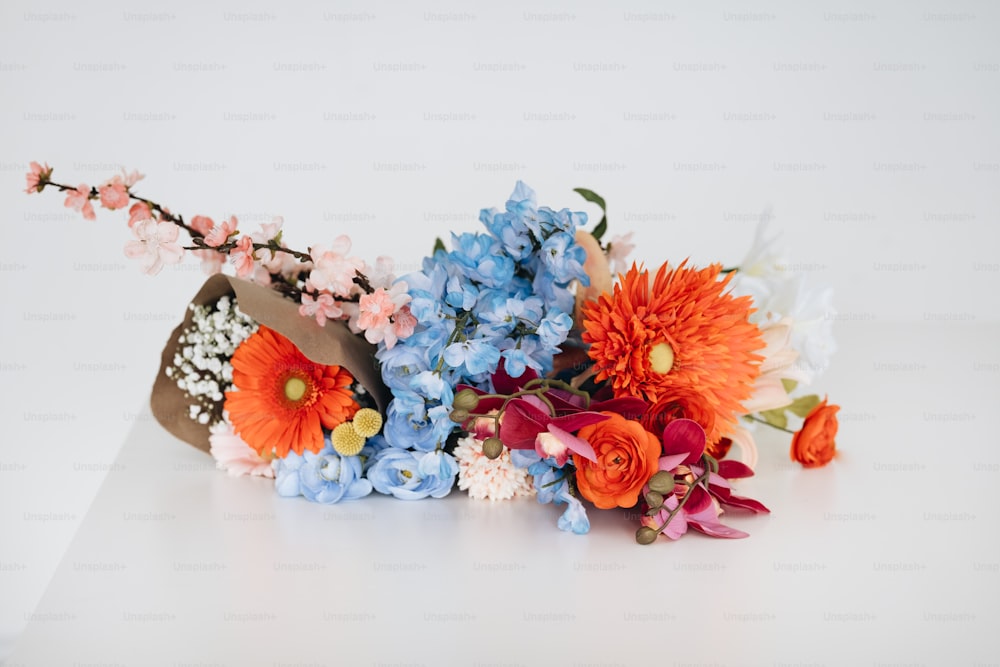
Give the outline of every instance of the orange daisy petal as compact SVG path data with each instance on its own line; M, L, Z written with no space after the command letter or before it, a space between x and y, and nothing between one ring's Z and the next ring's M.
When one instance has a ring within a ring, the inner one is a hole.
M751 395L762 357L754 352L765 347L758 327L747 320L753 309L750 297L735 297L726 292L730 276L720 279L721 265L716 264L701 270L686 267L686 260L674 270L664 263L651 282L648 272L634 265L615 287L614 291L584 305L584 341L590 344L589 355L594 362L598 381L610 380L616 396L635 396L654 403L676 391L696 393L715 411L715 422L707 436L710 442L716 441L734 426L743 401ZM673 360L666 372L657 372L650 355L666 352L664 344L668 346Z
M241 344L232 357L234 390L226 393L225 407L235 432L261 455L270 454L284 458L291 450L300 455L306 450L317 452L324 446L323 427L330 429L351 418L359 408L350 389L355 379L339 366L327 366L310 361L290 341L271 329L261 326L258 331Z

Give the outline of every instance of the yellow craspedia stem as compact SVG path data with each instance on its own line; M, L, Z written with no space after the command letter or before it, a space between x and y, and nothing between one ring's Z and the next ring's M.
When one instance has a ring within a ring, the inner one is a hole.
M667 343L663 342L655 345L651 348L649 355L649 362L653 371L660 374L667 374L673 367L675 356L674 349Z
M354 428L356 432L365 438L371 437L377 434L380 430L383 424L383 420L381 414L376 410L369 408L362 408L354 415L353 422Z
M355 430L354 425L350 422L346 422L335 427L331 433L331 441L334 448L337 453L343 456L354 456L358 454L364 446L366 439Z

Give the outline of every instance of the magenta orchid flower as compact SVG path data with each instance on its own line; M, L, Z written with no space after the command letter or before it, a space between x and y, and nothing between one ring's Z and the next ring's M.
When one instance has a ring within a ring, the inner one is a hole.
M663 502L656 512L650 516L646 505L641 524L672 539L678 539L691 528L710 536L722 538L747 538L747 533L724 525L718 520L725 506L744 509L757 513L769 513L768 509L758 501L733 494L729 480L753 476L753 471L743 463L731 460L718 461L717 473L705 468L706 460L703 456L705 447L705 432L695 421L681 418L666 425L663 435L664 454L659 461L659 470L669 473L675 480L673 490L663 492ZM644 497L649 496L651 489L648 483L643 488Z

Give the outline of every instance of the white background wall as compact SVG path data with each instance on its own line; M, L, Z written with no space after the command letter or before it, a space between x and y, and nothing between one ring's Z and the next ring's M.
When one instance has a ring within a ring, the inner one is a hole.
M1000 320L1000 123L1000 9L990 2L664 3L490 3L479 6L459 3L82 3L9 1L0 8L0 196L4 233L0 248L0 293L4 312L0 338L0 656L24 623L146 399L164 341L203 278L194 260L148 279L121 254L129 235L123 213L99 212L97 222L83 221L53 191L30 197L22 193L29 160L48 161L60 182L98 184L124 166L148 174L136 190L187 216L237 214L250 229L276 213L286 217L286 241L300 248L348 232L363 257L388 254L412 269L440 234L475 229L479 207L502 205L517 178L537 189L541 204L589 209L570 189L592 187L610 202L612 233L635 229L639 259L738 262L749 245L759 211L771 204L796 268L835 286L840 317L853 321L980 322ZM976 376L995 388L997 372Z

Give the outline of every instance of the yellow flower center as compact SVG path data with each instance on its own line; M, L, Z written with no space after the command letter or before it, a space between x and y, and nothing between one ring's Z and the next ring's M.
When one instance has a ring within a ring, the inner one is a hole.
M668 343L662 342L652 346L649 355L649 362L653 371L660 374L665 374L669 372L674 365L675 355L674 351Z
M299 400L305 395L307 388L307 384L301 378L294 376L287 378L284 387L284 393L287 399L294 402Z

